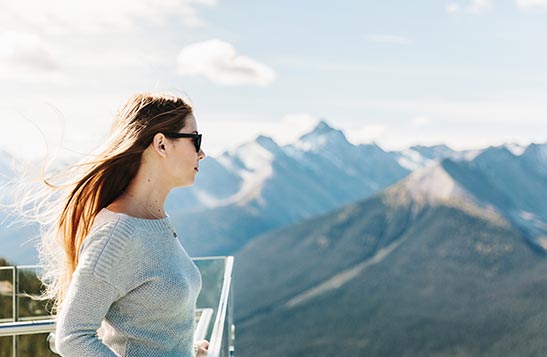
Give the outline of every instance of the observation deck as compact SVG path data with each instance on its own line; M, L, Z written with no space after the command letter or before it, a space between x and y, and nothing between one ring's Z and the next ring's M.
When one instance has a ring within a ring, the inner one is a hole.
M0 267L0 356L11 357L44 356L58 356L54 346L55 316L49 315L46 308L47 302L34 300L26 295L38 296L42 287L38 277L40 267L33 265L24 266L8 266ZM207 357L217 357L234 356L235 328L233 321L232 274L234 259L231 255L222 257L202 257L192 259L202 274L202 288L196 303L196 329L194 335L194 341L205 339L210 342Z

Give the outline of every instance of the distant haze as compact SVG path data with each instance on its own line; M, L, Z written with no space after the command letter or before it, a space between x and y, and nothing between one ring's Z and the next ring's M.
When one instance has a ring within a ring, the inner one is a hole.
M33 113L31 117L24 116L20 113L13 114L19 119L9 123L0 118L0 126L9 130L0 130L0 150L5 150L15 157L26 159L44 158L46 154L64 157L78 156L92 152L106 137L110 125L111 117L100 120L81 123L64 118L50 108L43 107L45 113L49 113L49 119L46 114L40 117L38 113ZM356 128L356 123L343 123L339 126L336 120L327 120L331 125L344 132L349 142L356 144L375 143L387 151L400 151L414 145L423 145L428 146L445 144L456 150L464 150L481 149L490 146L497 146L510 143L525 146L531 143L539 143L547 141L547 136L540 132L526 137L508 136L511 140L506 141L501 137L497 138L478 132L470 135L467 131L457 132L446 131L438 133L437 137L426 138L409 130L406 135L396 132L387 132L384 127L372 127ZM203 148L208 155L215 157L228 150L253 140L260 135L270 136L278 145L292 144L298 140L299 136L312 129L321 120L308 114L292 114L275 121L254 122L248 121L216 122L198 118L199 131L204 134Z
M545 142L547 130L547 46L542 46L547 29L546 1L459 1L453 0L406 3L344 1L333 3L312 1L286 2L227 1L223 0L138 1L118 0L115 7L105 0L74 4L70 1L17 0L0 4L0 147L18 156L33 157L45 155L47 144L50 153L89 152L101 142L118 107L134 93L148 91L174 92L189 99L194 105L200 131L204 133L204 149L212 156L254 139L259 134L270 136L283 146L320 118L343 131L351 143L376 143L385 150L400 150L409 146L445 144L457 150L511 143Z

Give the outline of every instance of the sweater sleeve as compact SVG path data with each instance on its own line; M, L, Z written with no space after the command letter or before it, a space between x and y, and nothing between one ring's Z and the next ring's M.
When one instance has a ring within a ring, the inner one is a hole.
M127 243L131 233L120 228L116 221L96 231L86 238L79 256L79 261L57 317L56 328L55 347L62 356L69 357L106 356L117 356L114 352L100 340L97 333L112 304L125 295L128 281L130 274L121 266L130 266L126 259L132 253L127 248Z
M112 303L119 298L120 294L116 288L95 274L88 272L82 272L77 270L74 274L60 313L57 318L55 345L60 355L67 357L115 356L117 355L99 340L97 332Z
M55 340L55 347L61 356L69 357L106 356L117 356L109 348L100 341L97 332L110 306L120 295L117 289L95 274L76 272L73 277L60 313L57 317L57 324Z

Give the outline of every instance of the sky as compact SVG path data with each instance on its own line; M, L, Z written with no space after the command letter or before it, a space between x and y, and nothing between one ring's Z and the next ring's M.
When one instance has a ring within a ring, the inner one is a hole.
M18 157L41 157L44 153L66 155L93 151L104 139L116 110L133 94L141 92L170 92L186 97L193 105L206 154L214 156L263 134L274 138L280 145L289 144L322 120L343 131L352 143L376 143L386 150L400 150L412 145L444 144L459 150L511 143L547 142L547 0L324 1L158 0L99 0L80 2L64 0L0 0L0 148Z

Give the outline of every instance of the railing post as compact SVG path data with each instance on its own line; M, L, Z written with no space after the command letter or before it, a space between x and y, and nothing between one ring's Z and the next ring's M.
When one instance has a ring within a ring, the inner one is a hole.
M20 306L18 297L19 287L20 289L19 275L19 271L17 266L14 266L15 283L14 292L13 291L15 305L14 316L14 320L15 322L19 321L19 312Z
M15 294L16 284L16 268L14 265L12 268L12 318L11 318L14 323L16 320L16 298Z
M17 297L17 293L19 290L19 281L18 277L17 266L13 266L13 283L12 300L12 304L13 320L14 322L18 321L19 315L19 300ZM13 343L12 356L17 357L18 353L17 354L18 348L18 336L14 334L13 339Z

